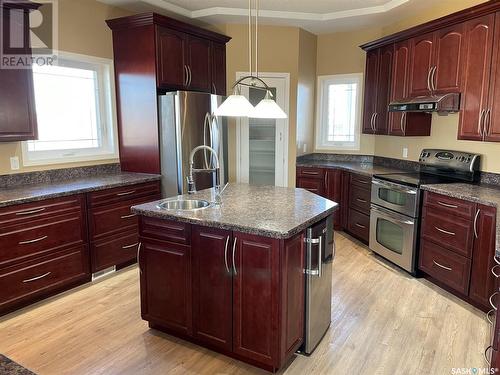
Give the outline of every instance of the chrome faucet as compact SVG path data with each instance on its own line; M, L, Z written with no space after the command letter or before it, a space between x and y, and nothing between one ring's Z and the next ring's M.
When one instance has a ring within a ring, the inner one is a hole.
M196 193L196 187L193 176L194 173L211 173L215 172L216 179L216 183L214 187L215 195L215 205L221 205L222 203L220 181L220 165L218 156L216 151L212 148L205 145L201 145L196 147L191 151L189 159L189 166L190 164L189 174L187 178L188 188L188 194L192 194ZM198 169L194 169L194 157L196 153L201 150L207 150L212 153L215 161L215 165L214 168Z

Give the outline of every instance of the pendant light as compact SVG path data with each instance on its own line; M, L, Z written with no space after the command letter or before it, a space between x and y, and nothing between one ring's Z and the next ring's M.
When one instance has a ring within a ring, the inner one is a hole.
M242 77L235 82L232 87L233 93L213 112L216 116L239 117L262 118L280 119L287 118L287 115L273 99L273 95L269 87L263 80L258 77L258 28L259 6L259 0L255 0L256 4L255 9L255 75L252 69L253 50L252 33L252 0L249 0L248 28L249 46L249 75ZM265 97L254 107L241 93L241 86L244 86L260 90L265 91Z

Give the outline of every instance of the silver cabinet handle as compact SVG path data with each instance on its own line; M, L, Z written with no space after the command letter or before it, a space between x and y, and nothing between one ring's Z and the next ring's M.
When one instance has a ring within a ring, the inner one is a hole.
M485 360L489 366L491 366L491 362L492 361L488 360L488 352L490 349L494 349L493 348L491 345L487 347L484 352L484 356Z
M500 265L500 260L498 259L496 255L495 254L494 259L495 263L499 265Z
M435 225L435 229L442 233L453 236L457 235L456 234L455 232L451 232L440 228L436 226Z
M495 277L496 278L500 277L500 274L498 274L495 272L495 268L500 267L500 265L497 264L493 266L491 270L491 272Z
M27 283L39 280L48 276L52 273L50 272L48 272L44 274L33 278L24 280L21 282L26 283Z
M188 86L188 74L187 65L184 65L184 86Z
M21 245L30 244L42 241L48 238L48 236L43 236L41 237L36 239L24 241L19 242L18 244Z
M376 122L378 115L377 111L374 115L373 124L373 130L375 134L376 131Z
M213 94L217 95L217 91L215 83L212 83Z
M478 222L479 215L481 211L482 210L478 209L475 216L474 221L473 228L474 226L474 232L475 238L479 238L477 226Z
M486 135L490 135L491 119L491 109L487 109L484 121L484 135L486 138Z
M131 215L127 215L121 216L121 219L126 219L131 218L137 216L137 214L129 214Z
M402 114L400 124L401 132L402 132L404 136L406 132L406 117L407 113L405 112L403 113Z
M374 131L373 118L374 120L375 114L374 112L371 117L370 124L370 128L371 126L372 131Z
M325 171L324 181L325 189L325 194L328 190L328 173L329 172Z
M497 308L494 303L493 300L493 298L500 292L498 291L494 292L489 298L489 302L492 308L493 308L496 312Z
M130 191L129 191L121 193L117 193L116 196L125 196L133 194L137 191L136 190L132 190Z
M319 172L315 171L308 171L304 170L300 173L307 175L319 175Z
M432 91L436 91L437 82L436 80L436 76L437 66L435 66L432 68L431 81L431 89Z
M484 109L482 109L480 113L480 116L478 122L478 131L480 136L484 139L485 134L484 127L484 121L483 121L486 110Z
M228 247L230 238L229 234L226 239L225 245L224 256L225 267L228 274L230 274L230 270L228 265L227 258Z
M433 260L434 265L435 265L439 267L448 271L452 271L452 268L448 267L445 266Z
M356 226L363 229L366 229L366 226L359 224L360 223L355 223Z
M450 208L452 208L457 209L458 207L459 206L444 203L440 201L437 201L438 204L445 207Z
M490 318L493 312L494 314L495 310L493 309L491 309L491 311L490 309L486 315L486 318L488 322L492 325L494 324L493 320Z
M128 249L133 248L139 245L139 243L136 243L134 244L122 246L122 249Z
M189 87L191 86L192 78L192 74L190 66L188 64L187 68L188 72L188 81L187 86Z
M138 266L140 273L141 275L142 273L142 271L140 261L140 253L142 246L142 242L139 242L137 250L137 260Z
M41 212L47 209L45 208L42 208L33 210L29 211L26 211L16 212L15 216L16 215L18 216L29 215Z
M237 272L235 260L236 247L237 241L237 237L234 238L234 239L232 251L232 255L233 269L234 275L237 275Z
M359 198L356 198L357 201L363 203L367 203L367 201L363 199Z
M368 185L366 184L371 184L371 182L361 180L355 179L353 180L358 183Z

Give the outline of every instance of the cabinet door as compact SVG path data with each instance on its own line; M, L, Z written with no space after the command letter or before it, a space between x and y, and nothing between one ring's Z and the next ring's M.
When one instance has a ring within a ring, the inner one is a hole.
M157 83L160 88L169 89L184 89L188 78L187 63L185 59L186 53L186 37L183 33L164 28L158 27L157 30Z
M211 51L212 55L211 61L212 67L212 85L211 89L213 94L225 96L226 94L226 48L225 44L221 43L217 43L213 42Z
M234 232L234 240L236 244L234 255L235 263L234 262L235 272L233 278L233 353L268 366L276 366L277 359L279 310L279 241L274 239L261 237L253 235Z
M191 250L189 246L147 239L143 239L139 254L141 293L141 305L142 315L144 319L158 324L173 331L188 335L192 335L192 313L191 272Z
M412 97L429 95L431 94L430 85L430 77L431 69L433 66L433 57L435 42L435 33L430 33L411 39L410 80L409 96Z
M0 142L4 141L8 142L13 141L33 140L37 138L37 130L34 94L32 73L31 69L0 69ZM12 12L24 12L21 10L16 11L12 10L10 13L6 11L2 12L2 25L12 25L10 32L14 32L18 35L25 35L24 24L15 22L14 19L10 24L9 15ZM24 16L27 23L27 13Z
M435 93L442 94L452 92L458 92L462 90L462 69L464 66L465 38L465 23L458 24L445 28L436 32L436 44L434 62L435 69L431 75L432 85Z
M408 95L409 62L410 56L410 42L407 40L395 44L393 63L391 97L391 101L400 101L406 99ZM391 112L389 115L389 134L392 135L400 136L404 135L405 124L404 121L406 116L400 112Z
M490 81L491 85L490 89L489 108L485 120L485 140L490 141L500 142L500 12L496 12L495 31L495 39L493 52L494 54Z
M388 107L390 100L391 89L392 67L394 51L394 46L390 45L381 49L379 59L379 69L377 81L376 110L376 114L373 120L376 134L387 134L388 130Z
M212 88L211 87L212 80L211 73L211 64L210 59L211 55L210 50L210 40L191 36L189 35L187 45L188 82L187 89L206 92L211 92Z
M232 235L230 231L198 226L194 226L192 231L193 257L193 277L192 281L193 293L193 328L194 336L200 340L216 347L230 351L232 347L232 281L230 249Z
M365 73L364 102L363 127L363 133L368 134L373 134L375 131L373 124L373 119L377 110L376 106L377 100L377 81L379 69L379 49L367 52Z
M486 16L468 21L465 25L465 33L467 41L464 61L463 82L464 89L461 98L461 108L459 124L458 139L469 140L481 140L484 119L488 106L488 97L490 82L490 76L492 56L495 16L493 15L486 15Z
M494 291L495 283L495 279L491 271L492 267L497 263L494 262L495 250L496 228L496 209L488 206L478 205L477 218L475 222L475 239L473 252L471 278L470 282L469 297L476 302L488 309L489 303L489 298Z
M298 177L296 180L296 187L298 188L302 188L307 190L318 195L323 196L325 195L325 181L322 179L312 178Z
M342 170L336 169L328 169L326 172L326 182L327 180L326 189L326 198L338 203L340 207L342 204ZM339 230L342 228L341 217L341 212L340 208L335 212L334 217L334 225L335 229Z

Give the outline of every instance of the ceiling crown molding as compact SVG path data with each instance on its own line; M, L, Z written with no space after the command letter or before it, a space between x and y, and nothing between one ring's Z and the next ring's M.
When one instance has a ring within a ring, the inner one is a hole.
M283 11L279 11L260 9L259 14L259 18L282 19L286 19L304 21L312 21L323 22L340 19L374 14L385 13L410 1L408 0L391 0L382 5L334 12L324 13L293 12ZM248 9L238 8L218 7L214 7L192 11L180 6L173 4L166 0L141 0L149 4L183 16L192 19L199 19L216 16L237 16L248 17Z

